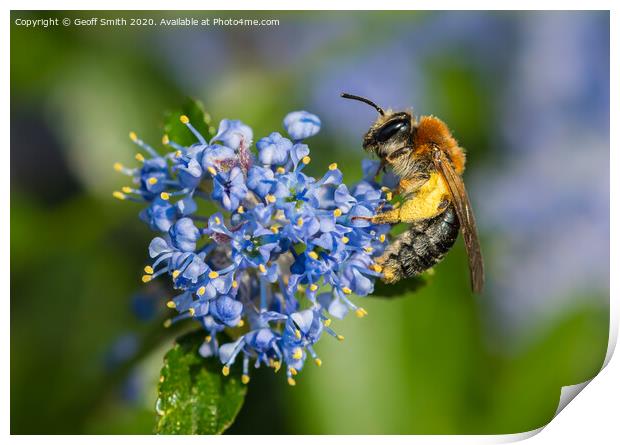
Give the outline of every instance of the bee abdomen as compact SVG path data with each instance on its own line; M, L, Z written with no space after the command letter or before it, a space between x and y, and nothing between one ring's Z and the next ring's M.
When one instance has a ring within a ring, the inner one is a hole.
M457 237L460 226L453 207L451 204L443 213L433 218L414 223L408 231L401 234L386 250L378 262L384 268L384 282L391 283L419 274L431 267L441 260L454 244Z

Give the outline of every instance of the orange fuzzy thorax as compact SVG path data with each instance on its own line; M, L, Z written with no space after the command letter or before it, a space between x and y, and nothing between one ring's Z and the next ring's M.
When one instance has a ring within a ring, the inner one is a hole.
M414 143L417 148L416 152L421 155L430 151L433 145L437 146L448 155L452 162L455 170L458 174L462 174L465 164L465 153L453 137L446 124L441 120L433 116L421 116L415 136Z

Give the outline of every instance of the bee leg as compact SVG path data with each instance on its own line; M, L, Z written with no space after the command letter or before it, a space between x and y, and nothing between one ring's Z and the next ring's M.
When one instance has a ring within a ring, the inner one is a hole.
M401 222L400 212L400 208L396 208L386 212L380 213L372 217L370 220L373 224L396 224Z

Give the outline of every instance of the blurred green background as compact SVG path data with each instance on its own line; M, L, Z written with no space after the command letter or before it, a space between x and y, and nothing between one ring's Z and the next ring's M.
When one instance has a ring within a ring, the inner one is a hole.
M126 184L111 168L115 160L131 165L134 151L126 135L131 129L157 146L165 111L177 108L187 95L201 100L214 119L239 118L254 129L255 140L279 129L286 112L304 108L321 116L324 129L310 143L313 160L310 173L320 174L330 162L338 162L349 185L360 178L361 136L375 117L371 108L338 99L341 90L368 96L385 107L408 108L445 119L469 154L466 179L478 218L487 266L488 288L483 296L470 295L464 248L461 241L436 269L430 284L419 292L392 300L367 298L363 303L370 315L362 320L350 317L336 326L347 339L343 344L326 339L317 346L324 367L306 366L295 387L287 386L284 377L265 370L253 374L247 401L229 433L319 434L516 433L547 424L556 410L561 387L594 377L602 365L607 346L609 310L609 13L602 12L206 12L126 13L89 11L60 13L11 12L11 433L151 433L154 423L155 388L163 356L176 334L161 327L169 290L139 282L151 233L137 218L139 205L113 200L110 192ZM85 17L120 17L277 18L281 24L270 27L68 27L28 28L15 25L16 18Z

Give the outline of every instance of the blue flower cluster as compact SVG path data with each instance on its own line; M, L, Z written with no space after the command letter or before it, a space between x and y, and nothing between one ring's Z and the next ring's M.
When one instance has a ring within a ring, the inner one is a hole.
M153 262L144 268L143 282L148 282L161 275L168 274L178 294L167 305L180 313L168 323L192 317L202 324L207 334L200 350L201 356L219 356L225 376L238 358L242 362L244 383L248 383L250 361L257 369L262 364L279 370L284 363L289 384L295 385L294 376L301 370L308 355L320 366L314 346L324 333L343 340L330 326L332 317L340 319L350 311L363 318L367 311L351 302L351 294L366 296L373 291L374 281L382 272L373 260L386 248L388 227L373 225L366 219L354 218L372 216L380 206L387 206L385 190L372 179L378 165L370 161L363 162L365 178L350 189L342 183L343 176L336 164L331 164L321 179L311 178L302 171L310 163L309 148L303 141L319 132L321 123L318 117L303 110L287 114L283 121L289 139L276 131L257 141L255 155L251 150L253 130L238 120L222 120L216 135L207 142L184 115L180 120L196 138L196 144L184 147L164 136L163 144L172 149L162 155L131 132L130 137L143 151L135 157L143 165L131 169L115 163L115 169L130 176L135 185L113 193L116 198L149 203L139 217L161 235L151 241L148 252ZM222 210L207 217L197 215L197 199L211 200ZM218 344L218 333L224 331L233 342Z

